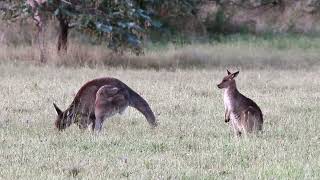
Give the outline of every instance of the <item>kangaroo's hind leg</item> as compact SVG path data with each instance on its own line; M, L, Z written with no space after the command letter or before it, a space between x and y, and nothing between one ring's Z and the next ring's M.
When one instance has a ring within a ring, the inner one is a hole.
M95 121L93 125L94 129L95 130L99 132L101 131L102 127L102 125L104 118L103 116L96 116L96 117Z
M257 113L255 110L255 109L250 106L249 108L245 110L243 114L244 122L244 128L248 133L255 132L256 132L262 129L262 122L261 124Z
M101 130L104 119L112 116L119 112L124 110L128 105L128 98L126 95L126 93L120 90L116 87L108 85L104 85L106 86L103 86L97 91L95 105L95 118L96 116L94 129L98 131L100 131Z
M249 135L247 134L252 132L251 119L251 113L247 110L245 110L241 112L240 117L240 124L242 132L246 135L245 136Z
M239 122L237 120L233 119L231 119L231 126L233 130L235 137L241 137L242 133L240 127L239 126Z

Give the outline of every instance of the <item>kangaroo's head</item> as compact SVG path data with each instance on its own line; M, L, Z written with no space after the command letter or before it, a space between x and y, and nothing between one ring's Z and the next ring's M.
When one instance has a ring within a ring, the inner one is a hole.
M221 83L216 86L221 89L230 87L231 86L235 85L235 79L234 79L239 73L239 71L232 73L231 72L227 70L227 76L226 76L222 79Z
M55 127L59 130L63 130L71 125L72 121L71 112L68 110L64 111L64 112L60 110L56 104L54 102L53 104L55 109L57 113L57 117L55 121Z

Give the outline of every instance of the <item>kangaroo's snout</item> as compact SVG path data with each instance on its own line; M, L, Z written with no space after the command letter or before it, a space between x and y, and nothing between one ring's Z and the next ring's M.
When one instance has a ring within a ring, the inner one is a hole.
M219 84L216 86L220 89L222 89L221 84Z

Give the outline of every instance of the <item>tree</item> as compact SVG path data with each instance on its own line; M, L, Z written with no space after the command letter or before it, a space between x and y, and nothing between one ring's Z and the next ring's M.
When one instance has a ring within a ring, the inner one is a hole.
M153 1L147 0L61 0L28 0L24 1L16 0L7 1L7 8L1 8L6 13L2 16L7 19L13 20L19 18L32 17L35 21L38 28L38 40L40 51L40 61L45 63L45 42L44 33L48 19L55 18L59 21L59 32L57 46L57 52L67 51L68 43L68 36L70 28L75 28L84 33L88 33L95 36L98 36L108 42L108 47L121 54L126 49L130 49L137 54L142 53L141 36L147 32L150 26L160 27L161 23L152 21L153 10L152 7Z
M44 11L39 11L37 10L45 4L40 0L30 0L24 1L14 0L10 0L10 1L2 3L1 6L0 11L4 13L2 13L2 19L10 21L14 21L18 19L23 19L30 16L34 20L38 30L37 31L37 40L39 47L40 52L40 56L39 58L41 63L47 62L46 61L46 56L45 58L46 50L45 31L47 20L47 16ZM31 10L29 11L26 10Z

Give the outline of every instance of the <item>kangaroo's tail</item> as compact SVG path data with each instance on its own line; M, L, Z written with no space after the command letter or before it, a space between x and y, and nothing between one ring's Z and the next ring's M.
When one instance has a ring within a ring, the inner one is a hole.
M129 102L131 107L133 107L139 111L144 115L148 122L152 127L156 127L157 125L157 123L154 114L151 109L148 103L138 94L134 91L130 89L129 92L129 96L130 101Z

